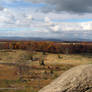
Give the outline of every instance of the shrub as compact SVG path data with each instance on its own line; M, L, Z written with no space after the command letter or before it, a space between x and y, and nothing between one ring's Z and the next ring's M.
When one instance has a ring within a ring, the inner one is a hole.
M39 64L44 66L45 65L44 60L45 59L41 59L39 63L41 63Z

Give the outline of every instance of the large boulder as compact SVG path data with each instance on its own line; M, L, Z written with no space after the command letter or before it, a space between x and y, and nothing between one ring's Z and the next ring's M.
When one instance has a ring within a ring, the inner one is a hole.
M49 85L40 90L39 92L92 92L92 64L87 64L89 65L81 65L71 69L64 73L58 78L55 80Z

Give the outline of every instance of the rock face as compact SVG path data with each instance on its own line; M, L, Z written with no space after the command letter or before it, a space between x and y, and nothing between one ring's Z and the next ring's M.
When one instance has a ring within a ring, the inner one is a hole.
M92 64L87 64L89 65L81 65L71 69L64 73L58 78L55 80L49 85L40 90L39 92L92 92Z

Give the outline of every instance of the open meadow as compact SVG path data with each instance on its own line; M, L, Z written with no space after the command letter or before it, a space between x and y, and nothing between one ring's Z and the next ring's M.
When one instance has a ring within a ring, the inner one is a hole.
M38 92L38 90L42 88L48 84L56 78L61 74L71 68L78 65L84 64L88 64L92 63L92 54L87 54L89 53L83 54L85 53L77 54L57 54L47 53L39 52L29 53L29 51L23 50L9 50L5 49L7 50L0 50L0 92Z

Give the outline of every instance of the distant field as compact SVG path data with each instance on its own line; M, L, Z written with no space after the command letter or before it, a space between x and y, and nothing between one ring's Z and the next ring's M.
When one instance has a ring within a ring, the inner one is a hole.
M19 57L20 59L20 55L25 54L25 55L29 53L28 52L24 50L0 50L0 62L1 62L0 66L0 92L36 92L40 89L48 84L56 78L61 74L71 68L78 65L84 64L88 64L92 63L92 54L70 54L72 55L68 54L59 54L60 58L59 59L58 54L56 54L46 53L44 61L45 65L46 66L42 66L39 64L39 60L35 61L30 61L29 59L29 65L30 69L28 74L23 74L22 76L18 74L18 71L16 65L11 65L7 64L8 63L16 63L18 59ZM43 54L44 53L39 52L35 52L34 57L39 57L41 58ZM11 89L1 89L1 88L13 88ZM7 63L6 64L3 64L1 63Z
M87 53L75 54L59 54L62 58L60 59L58 58L58 54L56 54L47 53L45 61L45 63L50 64L64 64L62 63L67 64L74 64L72 65L81 64L85 64L92 63L92 54L91 53ZM23 50L0 50L0 61L3 62L1 61L6 62L16 62L16 61L20 56L22 54L27 54L27 51ZM37 53L33 56L38 56L39 57L40 56L41 58L42 53L40 52L35 52Z

